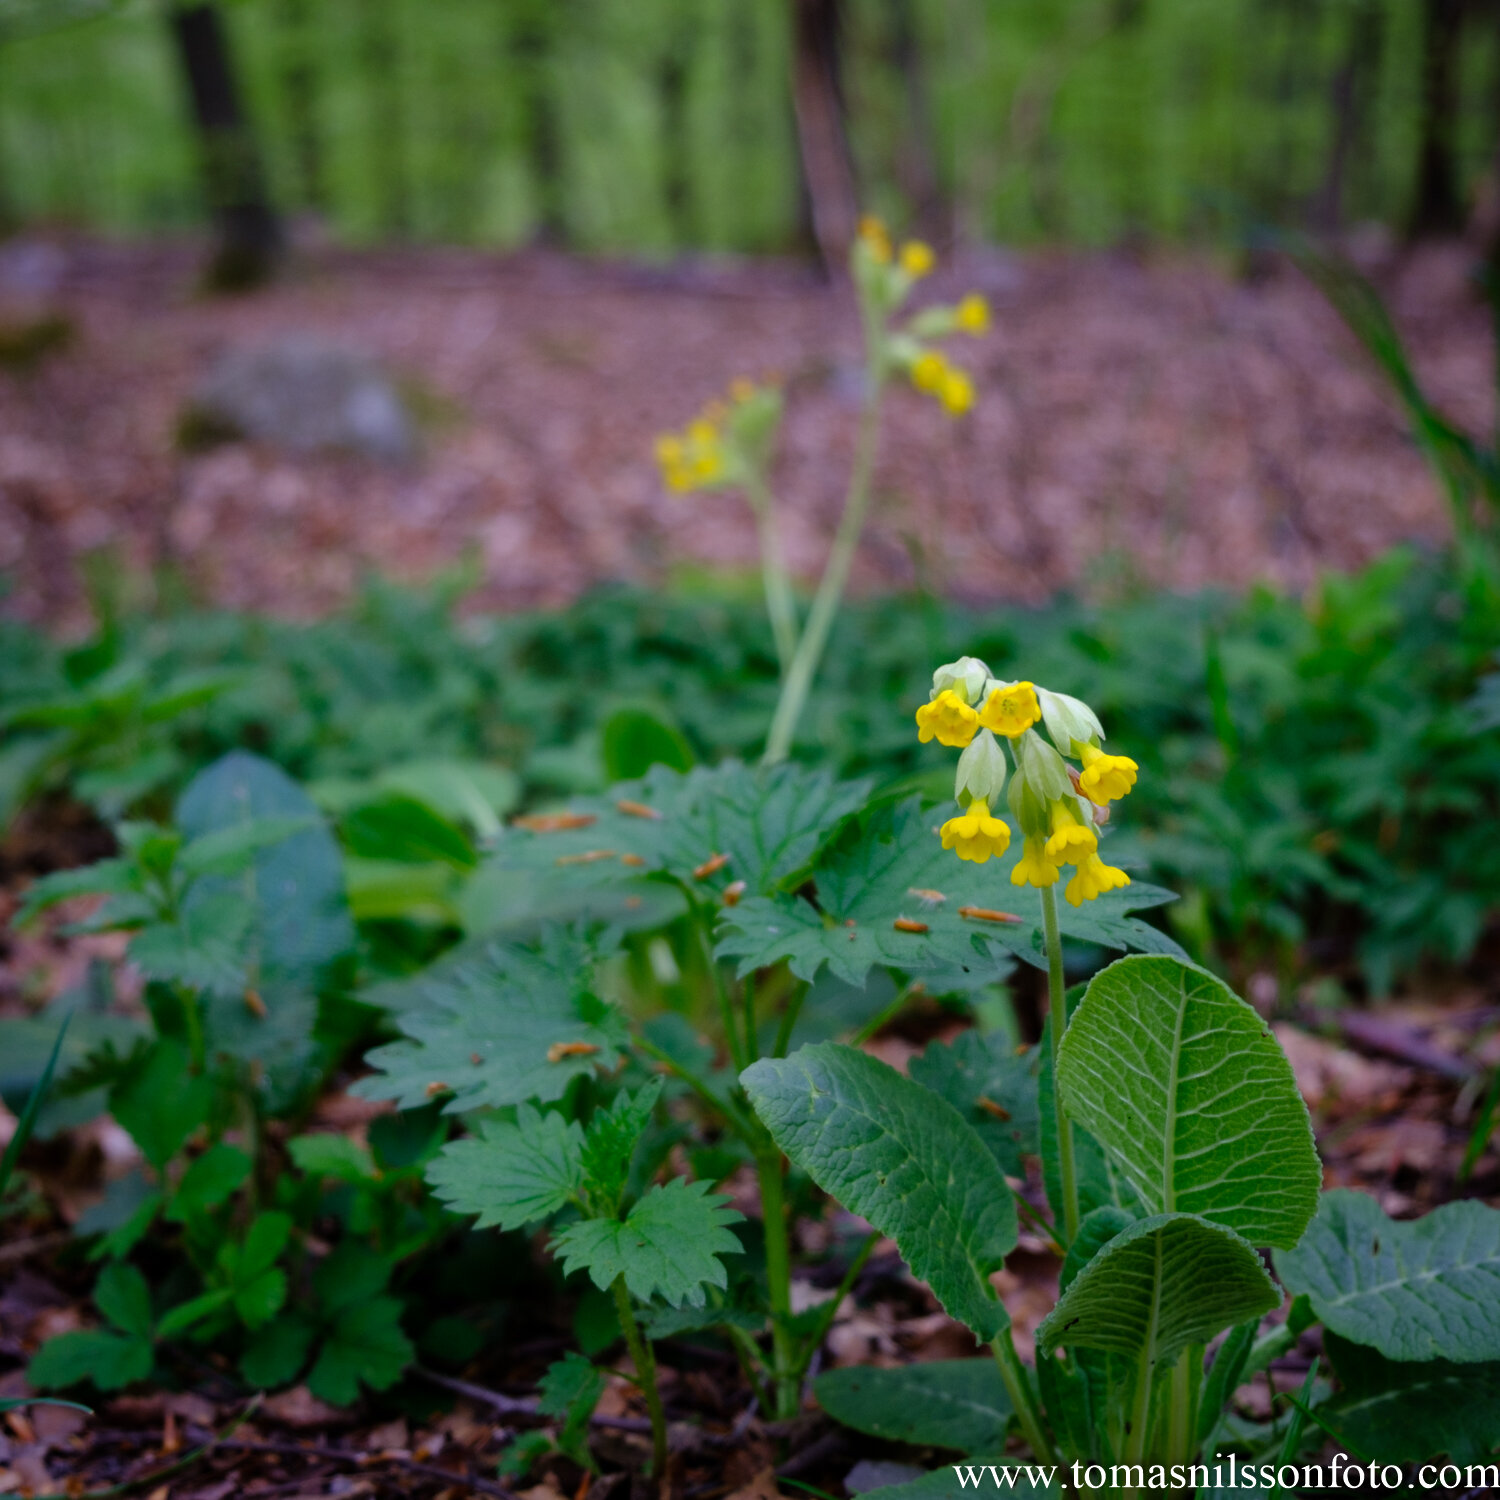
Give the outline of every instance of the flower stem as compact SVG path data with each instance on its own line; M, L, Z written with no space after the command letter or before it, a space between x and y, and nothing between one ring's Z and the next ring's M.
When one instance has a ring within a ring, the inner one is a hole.
M624 1277L622 1273L615 1278L612 1288L619 1320L629 1352L636 1369L636 1381L646 1402L652 1428L652 1474L659 1478L665 1470L668 1450L666 1420L658 1386L655 1359L649 1341L643 1337L636 1322Z
M872 359L867 372L868 392L861 414L852 473L843 511L825 569L790 666L785 675L763 757L763 764L775 764L785 760L791 749L796 729L840 604L868 510L873 469L879 437L879 415L883 384L879 363Z
M781 1152L768 1137L755 1151L762 1210L773 1351L772 1366L776 1420L789 1420L797 1415L800 1405L800 1381L797 1370L797 1353L791 1327L790 1248L783 1190L783 1172Z
M756 521L767 610L783 677L789 670L797 647L798 629L795 605L783 555L775 502L763 474L752 465L746 477L745 490Z
M1030 1381L1013 1345L1008 1326L990 1344L1024 1437L1039 1463L1056 1465L1057 1456L1048 1437Z
M1070 1244L1077 1235L1080 1215L1071 1122L1063 1108L1058 1080L1060 1050L1067 1023L1064 971L1055 890L1046 885L1040 891L1048 969L1049 1005L1048 1033L1062 1200L1060 1209L1066 1241Z

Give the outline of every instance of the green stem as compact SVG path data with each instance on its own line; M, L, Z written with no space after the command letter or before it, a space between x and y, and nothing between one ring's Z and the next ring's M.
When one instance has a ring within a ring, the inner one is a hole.
M752 465L745 481L746 493L756 520L763 581L767 610L783 677L789 670L797 648L798 628L794 599L782 552L775 502L762 473Z
M1127 1464L1139 1464L1144 1461L1150 1424L1153 1375L1148 1346L1142 1350L1138 1365L1135 1395L1130 1426L1125 1445L1124 1459Z
M756 1030L755 1001L755 987L756 971L752 970L746 975L742 988L742 1004L744 1012L745 1046L745 1054L747 1066L759 1059L759 1045Z
M869 506L871 482L879 436L879 412L884 380L878 359L872 358L867 369L868 393L861 417L850 483L838 529L804 629L783 682L763 757L763 764L775 764L785 760L790 751L799 720L823 654L827 639L840 604Z
M784 1007L774 1047L773 1056L779 1058L784 1057L809 986L806 982L802 982L799 987L787 1001Z
M702 915L701 907L695 922L704 959L714 986L728 1050L736 1076L748 1066L741 1050L739 1031L735 1018L731 996L713 952L709 927L713 918Z
M789 1420L797 1415L800 1405L800 1382L797 1372L797 1353L791 1327L792 1318L789 1233L784 1203L782 1155L773 1143L766 1139L756 1153L762 1212L772 1336L772 1368L776 1420Z
M1008 1328L992 1340L991 1347L1024 1437L1038 1463L1056 1465L1058 1459L1050 1441L1028 1376L1015 1351Z
M1168 1434L1168 1461L1172 1463L1187 1463L1191 1458L1197 1424L1198 1393L1203 1361L1203 1345L1192 1345L1183 1351L1173 1369Z
M743 1114L733 1102L716 1093L707 1083L661 1048L644 1037L637 1036L634 1045L642 1052L661 1064L690 1087L707 1106L724 1119L727 1126L746 1143L754 1145L759 1138L759 1133L748 1117Z
M1058 1078L1060 1050L1067 1023L1064 971L1055 892L1051 885L1040 889L1048 967L1049 1008L1048 1032L1062 1199L1061 1212L1066 1240L1070 1245L1077 1235L1080 1217L1071 1122L1063 1108Z
M844 1298L851 1292L859 1275L881 1237L877 1230L868 1235L843 1277L834 1295L823 1304L816 1324L805 1340L797 1361L797 1379L799 1387L815 1353L822 1343Z
M618 1317L626 1343L636 1369L636 1382L645 1399L652 1427L653 1455L651 1473L659 1478L665 1471L668 1450L666 1421L657 1381L655 1360L649 1341L642 1336L633 1313L623 1273L614 1280L613 1290Z

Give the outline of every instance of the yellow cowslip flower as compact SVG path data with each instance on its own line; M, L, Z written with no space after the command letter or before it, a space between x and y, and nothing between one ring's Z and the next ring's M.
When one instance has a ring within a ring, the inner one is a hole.
M942 354L933 350L926 350L913 361L911 368L911 379L917 389L929 393L937 393L942 387L949 370L947 363Z
M884 224L876 215L865 215L860 219L858 234L868 248L873 259L879 264L888 264L892 259L892 247L888 232Z
M935 255L931 247L920 241L909 241L902 246L900 254L901 269L914 279L925 276L931 272L935 264Z
M1077 873L1065 888L1066 899L1076 907L1086 900L1093 900L1106 891L1127 886L1131 883L1129 877L1123 870L1104 864L1097 854L1089 854L1078 867Z
M1023 854L1011 873L1012 884L1019 886L1029 885L1037 887L1051 886L1059 879L1060 869L1049 857L1040 837L1027 836L1023 840Z
M1129 757L1107 754L1093 745L1082 745L1080 752L1083 769L1079 777L1079 787L1083 794L1097 805L1103 805L1126 796L1136 783L1139 766Z
M973 739L979 728L979 714L950 689L946 689L930 702L919 707L915 714L920 743L929 743L935 736L942 745L958 748L966 747Z
M978 719L982 726L1010 738L1016 738L1040 720L1041 712L1033 684L1027 680L1004 687L997 686L991 690Z
M1081 867L1087 857L1097 854L1098 841L1094 828L1082 824L1067 801L1057 801L1050 806L1050 822L1052 833L1045 846L1046 855L1054 864L1073 864Z
M951 416L961 416L971 408L974 402L974 389L972 381L967 372L950 367L945 374L938 394L940 400Z
M977 293L971 293L962 298L954 310L954 322L957 329L970 334L979 335L989 331L991 318L989 305L985 297Z
M960 859L983 864L994 855L1004 854L1010 842L1010 829L1006 823L990 815L987 803L981 800L970 801L965 813L944 823L940 830L943 849L955 851Z

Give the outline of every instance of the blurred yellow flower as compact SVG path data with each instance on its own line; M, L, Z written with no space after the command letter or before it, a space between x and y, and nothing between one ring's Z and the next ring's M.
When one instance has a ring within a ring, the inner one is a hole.
M935 264L935 256L931 247L920 241L909 241L902 246L900 257L901 268L912 278L920 278L930 273Z
M917 389L929 393L936 393L940 391L949 372L949 368L942 354L936 351L928 350L919 355L913 362L911 368L911 378Z
M980 294L972 293L967 295L958 303L954 313L955 325L961 331L977 335L988 331L991 321L990 309L986 298Z
M881 264L888 264L892 259L892 247L888 232L884 224L877 216L867 215L861 218L859 225L859 235L868 248L872 258Z
M949 368L945 373L938 395L944 407L953 416L963 415L972 407L974 400L974 389L971 378L962 370Z
M914 717L919 729L919 742L926 744L936 737L942 745L959 748L966 747L973 739L979 727L979 714L950 689L946 689L930 702L918 708Z
M979 722L985 727L1010 738L1016 738L1042 718L1033 683L1024 680L1008 686L997 686L991 690L982 709Z
M981 864L1006 851L1010 841L1010 830L1006 823L991 816L986 801L974 800L969 805L965 813L944 823L940 830L943 848L955 852L961 859Z

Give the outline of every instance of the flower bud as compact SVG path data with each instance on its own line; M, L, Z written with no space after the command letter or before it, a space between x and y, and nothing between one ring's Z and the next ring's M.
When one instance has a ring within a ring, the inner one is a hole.
M1005 755L993 734L981 729L962 753L958 762L955 785L955 800L962 806L966 799L990 804L998 800L1005 787L1008 771Z
M1089 706L1076 698L1039 688L1037 694L1045 725L1056 747L1065 754L1071 754L1074 741L1082 744L1096 743L1104 738L1104 732L1097 717Z
M1072 783L1061 755L1033 730L1028 730L1012 742L1016 753L1018 772L1044 804L1049 804L1072 793Z
M981 696L990 676L988 666L977 658L964 656L954 662L942 665L933 672L933 686L930 697L934 699L945 690L952 690L964 703L972 706Z

